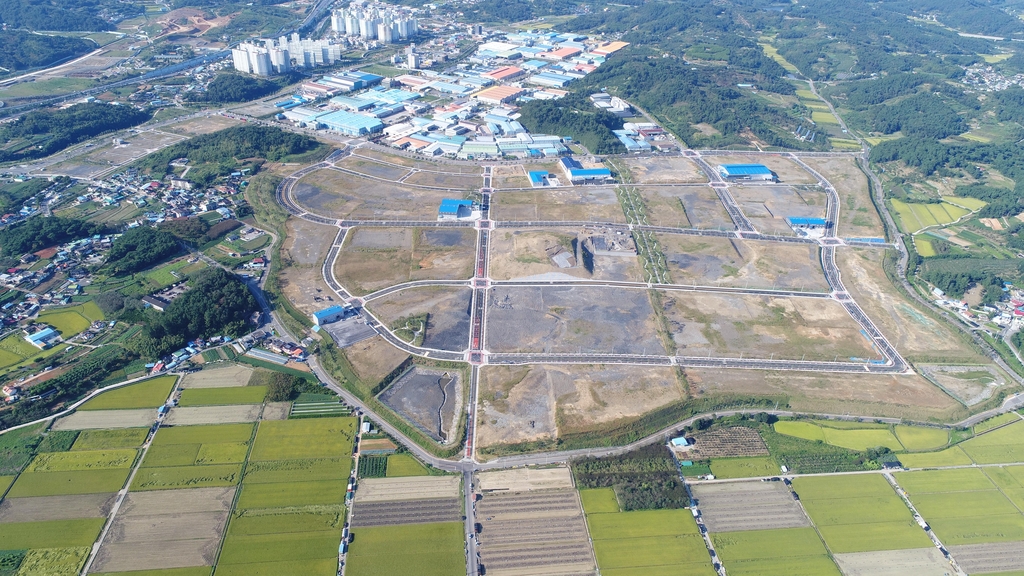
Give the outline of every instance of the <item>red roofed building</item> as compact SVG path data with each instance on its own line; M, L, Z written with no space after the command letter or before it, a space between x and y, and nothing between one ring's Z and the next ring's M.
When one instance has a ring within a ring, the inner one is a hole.
M482 74L482 76L497 81L502 82L513 81L524 76L526 71L514 66L505 66L488 73Z

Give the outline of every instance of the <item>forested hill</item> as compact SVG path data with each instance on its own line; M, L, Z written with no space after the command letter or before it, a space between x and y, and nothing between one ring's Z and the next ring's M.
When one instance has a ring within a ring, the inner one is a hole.
M125 2L118 0L0 0L0 22L11 28L22 28L30 30L53 31L95 31L114 30L116 22L144 13L144 8L141 3Z
M34 34L21 31L9 30L1 30L0 35L0 67L13 72L32 68L52 65L64 60L87 53L96 49L97 45L92 41L69 37Z

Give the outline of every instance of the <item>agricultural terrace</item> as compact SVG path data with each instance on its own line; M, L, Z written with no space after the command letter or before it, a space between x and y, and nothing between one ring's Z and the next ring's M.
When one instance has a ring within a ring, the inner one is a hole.
M793 489L800 497L803 506L833 554L932 547L931 540L916 523L911 512L881 474L812 477L798 477L793 480Z
M990 477L986 468L971 468L901 472L894 475L898 483L907 493L915 508L946 546L995 543L1024 540L1024 516L1012 500L1021 503L1021 490L1024 467L1015 466L1001 469L1007 473L996 472Z
M692 514L686 509L652 510L620 512L614 492L611 488L598 488L579 491L598 565L603 574L618 574L620 570L642 570L644 574L655 575L680 574L715 575L708 552Z
M913 234L930 227L940 227L950 224L971 213L971 210L947 202L922 204L914 203L906 203L892 198L891 203L897 216L897 221L905 232Z
M240 486L240 490L214 574L231 576L257 574L329 576L338 573L337 557L345 515L344 495L352 464L351 458L357 421L353 418L312 418L260 422Z
M86 402L77 409L82 411L95 410L112 410L149 408L155 410L166 402L177 380L177 376L167 375L169 376L160 376L105 392Z

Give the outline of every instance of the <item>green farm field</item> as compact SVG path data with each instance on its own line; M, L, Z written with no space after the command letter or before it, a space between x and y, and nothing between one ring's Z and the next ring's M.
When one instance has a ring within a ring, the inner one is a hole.
M91 518L89 519L59 520L36 522L5 523L0 525L0 536L3 540L5 546L11 549L50 548L76 546L91 546L98 536L105 522L105 518Z
M621 511L613 488L604 488L580 489L579 494L584 511L587 515L602 513L617 513Z
M742 478L773 475L781 472L778 464L770 457L746 457L742 458L731 458L711 459L711 471L718 478L724 479L735 478Z
M949 434L947 430L938 428L920 427L913 426L897 425L895 428L896 435L903 447L909 450L934 450L946 446L949 441Z
M211 568L207 566L202 567L176 568L169 569L151 570L133 571L110 573L91 573L92 576L210 576Z
M830 422L824 423L800 421L781 421L774 424L775 432L807 440L824 442L831 445L860 451L879 446L884 446L896 451L901 451L904 447L897 438L887 427L870 424L866 424L847 422Z
M957 469L899 472L894 475L900 486L912 496L925 493L954 492L959 492L983 490L990 490L995 487L980 469L972 468Z
M251 439L254 424L242 423L238 424L224 424L168 427L161 428L153 441L153 446L176 444L196 444L234 442L244 442Z
M400 477L423 476L430 474L426 468L417 460L412 456L408 454L395 454L388 457L386 477Z
M1018 509L1024 509L1024 466L1009 466L1005 467L987 467L983 469L985 473L989 478Z
M143 464L144 468L179 466L224 464L240 464L244 462L248 449L248 442L229 442L227 443L193 444L175 444L155 445L150 447Z
M655 536L674 536L700 533L690 511L683 509L667 509L626 512L611 514L597 514L588 517L591 537L595 540L637 538Z
M945 450L934 452L911 454L904 454L899 457L901 463L910 468L921 468L968 465L972 463L971 459L961 450L959 446L954 446Z
M39 454L26 469L27 472L35 472L39 473L79 471L127 468L131 467L137 455L137 451L132 449L114 450L55 452Z
M46 312L39 315L38 321L51 326L59 332L66 339L78 334L87 329L92 324L89 320L76 311L69 310L54 311Z
M344 502L346 484L336 479L327 481L310 481L306 482L298 481L279 483L265 483L243 484L242 491L237 502L237 509L241 510L253 508L268 508L321 505L338 505Z
M21 497L84 494L111 492L118 492L124 485L130 472L129 468L60 472L25 472L21 474L7 495L9 497Z
M351 471L352 461L350 457L331 459L312 459L280 460L257 462L250 460L246 467L244 482L248 484L265 483L276 483L296 481L343 480L348 478Z
M345 457L351 454L356 426L356 418L320 418L261 422L250 458L253 461L313 458L336 458Z
M131 489L136 491L187 488L230 486L237 484L241 474L241 465L212 465L208 466L184 466L153 468L140 468L133 481Z
M308 533L270 534L244 536L236 536L226 539L217 565L244 564L256 564L273 562L310 560L337 557L337 549L340 541L341 529L329 531Z
M338 505L335 511L321 511L311 512L288 512L268 511L264 514L258 515L244 515L232 519L228 531L229 536L237 536L307 532L321 532L341 528L344 521L344 506Z
M1020 417L1015 412L1009 412L983 421L974 426L973 429L975 434L981 434L995 428L1014 422L1019 421Z
M337 572L337 558L324 558L314 560L282 561L241 564L218 564L213 576L335 576ZM126 573L118 573L117 576L125 576Z
M87 450L103 450L127 448L135 448L141 446L148 436L149 428L127 428L129 429L105 430L87 430L80 433L71 449L72 451Z
M712 534L712 541L729 574L761 574L840 575L839 570L829 558L824 546L813 528L793 528L791 529L765 530Z
M389 576L395 574L416 574L420 576L462 576L466 571L463 528L460 522L450 522L361 528L354 531L354 539L347 556L346 575L351 576Z
M1020 421L986 433L966 441L960 445L964 452L975 462L979 464L1009 463L1024 462L1024 421Z
M90 547L86 546L47 548L28 549L17 573L21 575L59 576L79 574L90 552Z
M177 379L177 376L160 376L103 393L80 406L79 410L137 409L144 408L156 409L166 401Z
M183 407L217 405L246 404L261 404L266 396L267 388L263 386L244 386L240 387L209 388L187 389L182 391L179 405Z

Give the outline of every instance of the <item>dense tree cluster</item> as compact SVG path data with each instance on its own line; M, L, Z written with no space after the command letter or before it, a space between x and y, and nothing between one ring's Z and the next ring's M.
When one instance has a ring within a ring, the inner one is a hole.
M483 0L471 5L460 5L459 9L474 21L491 22L518 22L549 15L565 15L574 13L578 7L577 3L570 0L552 0L548 1L530 0Z
M241 280L236 276L220 268L209 268L196 273L189 280L189 289L170 304L162 313L152 312L143 333L126 344L143 356L154 358L163 356L184 346L186 342L198 337L207 337L224 334L239 337L248 331L247 324L249 318L258 308L256 300Z
M32 30L53 31L97 31L112 30L116 28L112 22L143 13L145 8L140 4L115 0L2 0L0 4L0 21L11 28L24 28Z
M939 97L931 94L919 94L891 105L877 107L874 111L872 121L873 129L884 134L891 134L899 131L908 136L940 139L963 132L968 128L962 117Z
M688 506L689 500L673 459L664 445L656 444L618 456L602 458L586 458L574 461L572 467L577 485L582 488L613 487L623 511L651 509L680 508Z
M279 90L281 86L278 82L234 73L222 73L210 82L206 92L195 94L191 99L195 101L201 101L213 103L222 103L243 102L257 99L271 94Z
M44 248L97 234L103 234L109 231L104 225L78 220L59 217L36 217L0 230L0 245L5 255L17 257L24 253L37 251Z
M186 242L193 243L205 242L206 235L210 228L209 224L201 218L195 217L193 218L186 218L167 220L156 225L158 229L169 233Z
M914 93L919 86L929 79L925 76L914 74L892 74L881 78L859 81L840 85L839 89L845 96L846 102L850 107L861 108L882 103L887 100L901 96Z
M1024 32L1024 24L1017 18L1007 17L1007 13L999 7L1004 3L1000 0L994 2L951 0L890 0L885 4L888 9L910 15L936 15L939 22L958 30L971 33L989 35L1009 35Z
M625 148L611 130L622 129L623 121L614 115L596 108L585 95L577 93L558 100L535 100L525 103L521 108L520 122L531 132L557 134L571 137L587 148L590 152L598 154L612 154L625 152Z
M978 184L966 186L958 186L955 190L955 195L976 198L989 203L979 211L979 216L985 218L998 218L1006 216L1016 215L1022 211L1020 204L1021 194L1011 189L994 187Z
M953 298L961 298L973 286L977 284L983 287L982 297L983 303L990 304L998 301L1002 294L1003 279L994 273L986 271L966 271L954 272L939 270L927 270L923 275L924 279L937 287Z
M12 150L0 150L0 162L21 161L48 156L71 146L107 132L129 128L144 123L152 117L150 112L132 107L95 102L78 104L62 110L45 110L30 112L0 129L0 142L9 143L13 140L21 138L38 139L38 145Z
M10 71L19 71L37 67L52 65L60 61L88 53L96 47L95 43L83 39L60 36L39 35L15 30L0 30L0 67L5 68Z
M176 237L173 234L150 227L143 226L130 229L116 239L107 255L106 265L114 275L122 275L129 274L143 270L163 261L181 251Z

